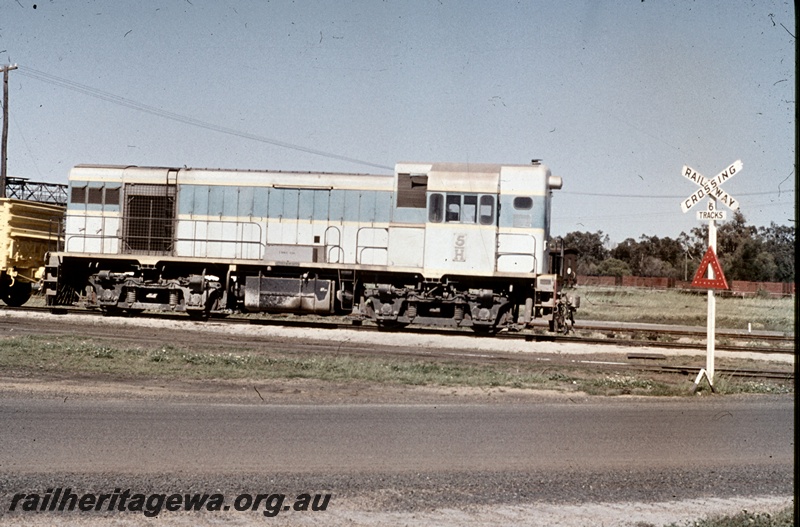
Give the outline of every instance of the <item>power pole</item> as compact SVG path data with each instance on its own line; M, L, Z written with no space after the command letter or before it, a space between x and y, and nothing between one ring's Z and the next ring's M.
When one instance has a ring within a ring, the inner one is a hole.
M2 142L0 150L0 198L6 198L7 165L7 150L8 128L8 83L9 71L16 69L19 67L15 64L2 67L3 75L3 115Z

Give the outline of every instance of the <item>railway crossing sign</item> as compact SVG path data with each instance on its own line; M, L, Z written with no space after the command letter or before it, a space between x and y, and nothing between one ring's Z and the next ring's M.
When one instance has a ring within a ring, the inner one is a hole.
M723 210L717 210L715 206L716 199L712 199L708 201L707 210L703 210L697 211L696 215L698 220L727 220L727 211Z
M738 200L734 198L721 188L722 183L726 181L742 170L743 165L741 160L737 160L713 178L708 179L690 167L685 165L682 170L682 175L700 187L700 188L680 203L683 213L687 212L703 198L707 196L718 199L732 211L738 210L739 205ZM698 219L723 219L725 218L701 218L698 213Z
M691 285L694 287L700 287L708 289L728 289L728 285L720 265L713 248L709 247L702 260L694 277ZM710 266L712 272L708 272L709 278L705 278L706 273Z
M722 189L722 184L742 170L743 165L741 160L737 160L713 178L707 179L691 167L684 165L682 169L682 176L696 184L700 188L681 202L681 209L685 214L705 197L710 197L707 210L697 212L698 220L709 220L709 246L691 285L708 289L707 316L707 334L706 341L707 347L706 368L699 371L692 390L696 391L702 378L706 378L713 393L715 338L715 302L714 289L729 289L716 255L717 236L716 229L716 220L726 220L726 211L716 211L716 201L720 201L732 211L739 209L739 201ZM708 278L703 277L707 274Z

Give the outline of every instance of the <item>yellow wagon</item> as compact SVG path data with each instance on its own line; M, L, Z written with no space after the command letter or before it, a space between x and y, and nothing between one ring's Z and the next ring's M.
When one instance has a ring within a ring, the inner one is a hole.
M20 306L30 298L33 284L40 281L44 266L46 252L57 250L60 240L61 225L65 208L61 206L7 198L0 198L0 300L11 306Z

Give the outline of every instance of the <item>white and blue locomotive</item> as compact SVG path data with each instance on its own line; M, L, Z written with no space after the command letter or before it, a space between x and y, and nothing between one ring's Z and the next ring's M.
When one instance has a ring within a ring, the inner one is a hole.
M49 256L45 286L49 306L78 303L110 312L136 312L149 309L183 312L198 318L235 311L349 314L370 318L384 327L415 324L471 327L478 331L492 331L509 326L529 325L534 317L549 321L551 330L567 330L579 298L561 292L564 249L550 235L551 190L561 188L562 181L536 160L530 165L399 163L393 176L361 174L79 165L71 170L62 249Z

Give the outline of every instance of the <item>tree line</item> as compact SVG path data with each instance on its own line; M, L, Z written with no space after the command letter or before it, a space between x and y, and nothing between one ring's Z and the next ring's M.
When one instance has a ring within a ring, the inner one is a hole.
M565 247L578 250L577 273L581 275L665 277L681 280L691 280L708 246L708 223L690 230L689 234L683 232L676 238L641 235L639 241L629 238L609 249L609 237L601 231L593 232L572 232L563 237ZM717 255L726 278L732 280L794 282L795 227L778 225L772 222L769 227L756 227L747 225L744 215L738 209L731 220L717 226Z

